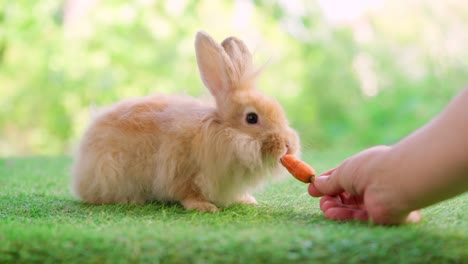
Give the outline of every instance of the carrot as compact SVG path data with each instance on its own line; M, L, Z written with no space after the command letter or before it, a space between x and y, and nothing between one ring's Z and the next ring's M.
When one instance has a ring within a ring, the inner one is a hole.
M297 179L305 183L309 183L313 181L314 178L316 173L314 169L306 163L298 159L294 156L290 154L285 154L280 160L282 165Z

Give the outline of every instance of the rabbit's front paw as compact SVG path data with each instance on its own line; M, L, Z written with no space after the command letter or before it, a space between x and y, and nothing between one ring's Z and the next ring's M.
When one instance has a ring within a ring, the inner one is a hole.
M187 199L181 202L185 209L190 210L196 210L202 212L215 212L219 211L219 208L218 208L213 204L209 202L205 201L198 200L192 199Z
M258 203L254 196L253 196L250 194L244 194L237 199L236 198L236 203L250 205L257 205Z

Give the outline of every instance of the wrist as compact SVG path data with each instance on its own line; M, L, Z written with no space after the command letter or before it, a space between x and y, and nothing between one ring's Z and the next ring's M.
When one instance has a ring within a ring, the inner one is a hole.
M418 189L417 182L412 179L405 172L407 166L407 159L398 146L389 146L375 159L372 175L378 175L376 184L378 184L381 192L389 197L383 198L388 202L385 206L394 212L400 212L403 214L408 213L414 210L418 209L416 204L413 198L414 190Z

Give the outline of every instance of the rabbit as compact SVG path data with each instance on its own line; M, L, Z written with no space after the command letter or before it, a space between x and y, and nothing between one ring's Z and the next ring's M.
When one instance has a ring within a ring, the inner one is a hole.
M280 104L256 89L256 79L260 71L253 66L251 53L243 42L235 37L228 37L219 45L205 31L198 31L195 38L196 58L201 79L213 98L212 103L182 95L152 95L140 98L126 99L111 106L96 116L82 138L72 168L72 190L76 197L86 203L95 204L127 203L140 204L150 201L172 202L179 203L186 209L204 212L215 212L233 203L258 204L252 193L271 178L279 178L284 171L278 160L287 153L294 154L299 152L299 140L297 132L290 127Z

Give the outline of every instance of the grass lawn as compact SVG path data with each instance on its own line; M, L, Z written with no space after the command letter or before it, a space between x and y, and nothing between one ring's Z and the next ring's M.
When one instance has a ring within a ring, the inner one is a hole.
M297 263L301 262L358 263L468 263L468 194L463 195L423 210L423 220L419 224L397 227L383 227L354 222L339 223L326 220L318 207L319 200L308 196L306 185L290 178L282 182L272 184L256 195L259 206L231 206L219 213L211 214L185 211L181 206L153 203L142 206L124 205L89 206L76 201L69 192L69 173L70 157L31 157L27 158L0 158L0 263L44 262L117 263L139 262L166 263ZM350 151L331 151L306 155L319 173L339 163Z

